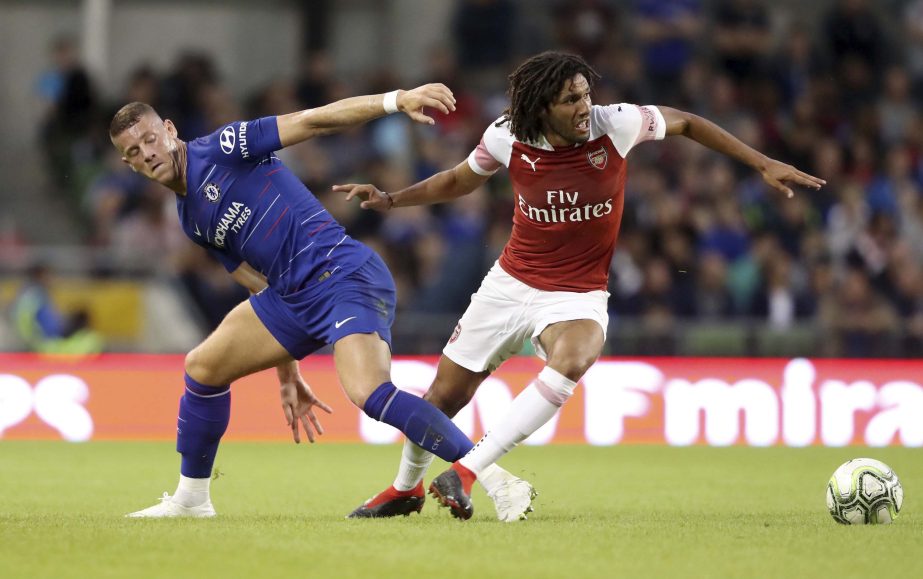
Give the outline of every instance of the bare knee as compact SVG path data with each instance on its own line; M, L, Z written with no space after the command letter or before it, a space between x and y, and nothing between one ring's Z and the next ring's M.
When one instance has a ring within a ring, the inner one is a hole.
M340 382L344 392L349 400L360 409L364 409L367 401L382 385L393 383L387 373L386 368L381 368L378 372L368 375L356 376L358 375L350 375L348 379L345 373L340 373Z
M209 358L200 345L188 353L185 358L184 365L186 374L191 378L200 384L210 386L221 386L230 382L218 369L218 365L209 360Z
M349 400L360 409L364 408L369 397L383 384L391 382L390 370L391 362L390 347L376 334L351 334L340 339L334 345L334 361L341 385Z
M354 405L360 409L364 409L367 401L382 385L389 384L393 384L390 377L387 372L387 368L383 367L369 374L350 374L347 378L347 373L343 372L340 373L340 382L344 392L348 398Z
M366 389L348 388L344 388L344 390L351 402L360 409L364 409L366 403L372 392Z
M598 360L599 352L584 351L565 352L563 355L553 357L548 360L548 364L558 372L574 382L579 381L590 367Z

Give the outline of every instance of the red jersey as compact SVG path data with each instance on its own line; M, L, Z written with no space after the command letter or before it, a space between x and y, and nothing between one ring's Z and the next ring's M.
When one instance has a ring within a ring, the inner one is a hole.
M467 158L472 170L481 175L494 174L501 165L508 167L516 201L511 236L499 260L501 267L512 276L532 287L546 291L588 292L607 288L609 266L612 258L623 212L627 154L636 144L648 140L662 139L665 135L665 121L657 107L622 104L592 107L590 117L590 137L586 143L563 149L554 149L543 136L539 142L522 143L512 135L506 122L496 121L486 130L479 145Z

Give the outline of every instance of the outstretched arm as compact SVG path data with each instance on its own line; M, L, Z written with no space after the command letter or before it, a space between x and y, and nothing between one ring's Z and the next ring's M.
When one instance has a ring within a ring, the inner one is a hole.
M698 142L703 145L748 165L760 173L767 184L790 198L795 194L787 184L795 184L818 190L826 181L803 172L792 166L770 158L747 145L726 131L710 121L694 114L667 107L658 106L666 122L666 136L682 135Z
M452 169L445 170L411 186L393 193L382 192L373 185L367 184L356 184L334 185L332 190L340 192L347 192L346 199L350 200L358 196L362 201L360 205L363 209L372 209L382 212L387 211L393 207L435 204L453 200L474 191L489 179L491 175L481 175L473 171L465 160Z
M342 131L388 114L385 108L385 93L347 98L324 106L288 114L277 117L279 135L282 146L286 147L315 137ZM433 125L435 121L424 113L424 108L429 107L440 111L445 114L455 110L455 100L453 94L444 84L426 84L408 91L397 90L396 106L397 110L405 113L415 121Z

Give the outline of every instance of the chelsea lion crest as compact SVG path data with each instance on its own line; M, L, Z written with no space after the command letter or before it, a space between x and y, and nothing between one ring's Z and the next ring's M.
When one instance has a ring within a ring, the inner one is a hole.
M204 192L205 196L209 202L216 203L220 200L221 191L218 185L214 183L208 183L204 188Z

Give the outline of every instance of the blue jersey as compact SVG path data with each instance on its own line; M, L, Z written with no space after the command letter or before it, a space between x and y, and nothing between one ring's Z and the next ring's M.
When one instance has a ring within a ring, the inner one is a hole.
M371 257L371 249L351 238L304 185L273 153L281 147L276 117L266 117L254 121L234 122L211 134L188 143L187 154L186 196L177 196L177 206L182 227L187 236L217 257L230 273L244 261L266 277L271 290L282 296L300 292L307 296L329 278L342 276L355 271Z

